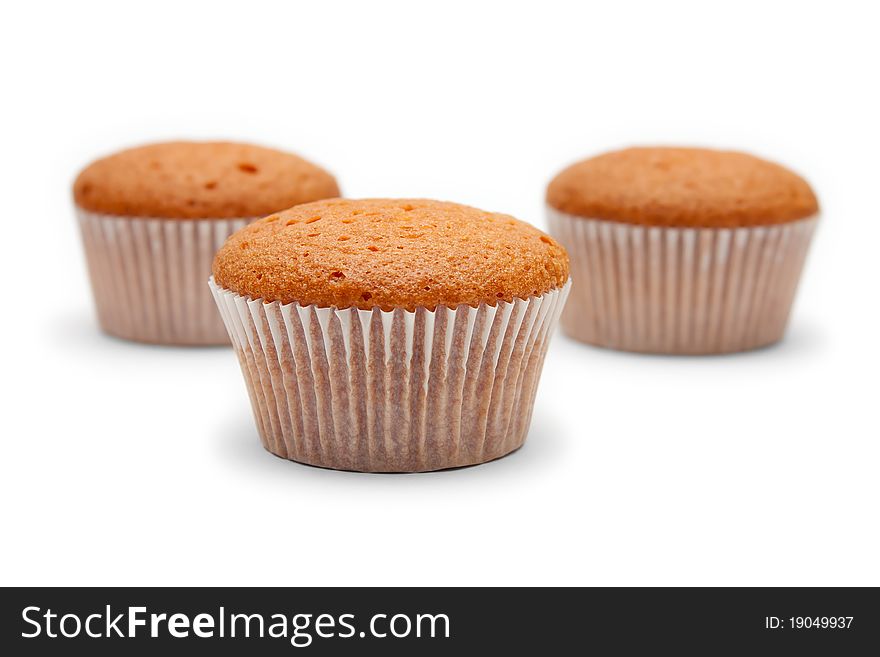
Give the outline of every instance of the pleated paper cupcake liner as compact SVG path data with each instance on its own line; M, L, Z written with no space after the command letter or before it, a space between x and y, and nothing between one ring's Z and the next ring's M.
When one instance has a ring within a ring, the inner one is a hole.
M524 300L488 306L387 311L323 308L250 299L217 286L211 278L210 286L240 361L263 446L280 457L333 469L378 472L411 472L435 470L486 462L520 448L526 438L538 383L548 345L571 285Z
M769 345L783 338L804 262L818 217L778 225L742 228L672 228L634 225L576 217L548 207L549 232L566 248L571 258L573 293L560 322L565 332L576 339L599 346L629 351L670 354L709 354L742 351Z
M92 213L78 208L77 213L99 321L103 331L119 337L150 343L191 345L229 344L229 339L205 281L210 274L214 254L232 233L250 223L253 219L210 219L188 220L127 217Z

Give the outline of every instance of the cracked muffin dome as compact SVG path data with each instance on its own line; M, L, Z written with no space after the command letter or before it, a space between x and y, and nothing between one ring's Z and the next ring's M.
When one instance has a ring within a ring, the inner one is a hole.
M539 230L508 215L487 212L454 203L417 199L331 199L300 205L252 223L230 237L214 258L213 272L216 284L241 295L270 302L310 304L326 307L370 309L377 306L383 309L449 306L489 304L540 295L564 285L569 277L568 255L557 242Z
M225 142L170 142L147 145L125 150L96 161L81 171L74 184L74 200L80 208L96 213L140 217L194 219L248 218L261 216L301 203L339 196L339 189L333 176L319 167L293 154L254 145Z
M819 208L814 192L805 180L786 168L745 153L694 148L640 147L606 153L574 164L561 172L549 184L546 198L549 206L569 215L634 224L670 227L741 227L780 224L805 218L817 214Z

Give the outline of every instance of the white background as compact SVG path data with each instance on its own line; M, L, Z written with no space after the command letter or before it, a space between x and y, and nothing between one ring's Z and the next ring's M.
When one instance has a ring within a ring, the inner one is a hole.
M6 4L0 22L3 203L2 410L0 583L5 584L284 584L878 585L880 462L878 299L879 16L869 3L741 2L462 3L411 2L205 3L200 2ZM558 335L550 349L527 445L509 458L475 468L425 475L366 475L319 470L280 460L261 450L236 359L229 349L152 348L105 337L97 330L69 193L73 177L89 160L124 146L171 138L232 138L292 149L334 171L347 196L422 196L463 202L543 224L544 184L565 164L598 151L641 142L742 148L780 161L805 174L820 194L824 214L785 342L760 352L726 357L674 358L629 355L590 348Z

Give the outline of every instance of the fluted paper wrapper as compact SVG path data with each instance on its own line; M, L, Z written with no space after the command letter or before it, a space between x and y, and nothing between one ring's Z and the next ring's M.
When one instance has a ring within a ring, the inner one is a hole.
M261 440L268 451L288 459L328 468L375 472L417 472L475 464L498 458L520 447L526 438L538 381L551 337L571 284L540 296L490 306L405 310L394 311L323 308L250 299L217 286L212 279L209 283L241 364Z
M150 343L191 345L229 344L228 336L210 293L205 287L205 279L210 273L214 254L232 233L250 223L253 219L201 219L195 220L143 218L96 214L77 208L77 214L100 325L104 331L118 337Z
M671 354L707 354L743 351L772 344L783 337L808 248L818 217L778 225L741 228L673 228L635 225L577 217L548 208L550 232L567 250L571 259L573 294L560 321L566 334L593 345L629 351Z

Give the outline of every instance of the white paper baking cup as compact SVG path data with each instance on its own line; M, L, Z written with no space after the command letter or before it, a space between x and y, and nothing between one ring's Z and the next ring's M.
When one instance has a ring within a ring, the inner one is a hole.
M565 332L574 338L594 345L628 351L671 354L707 354L743 351L771 344L783 337L805 259L818 217L777 225L742 228L672 228L636 225L578 217L547 207L550 233L566 248L570 256L573 292L560 321Z
M496 459L520 447L526 438L543 360L571 284L536 297L488 306L390 311L325 308L250 299L217 286L211 278L209 283L240 361L263 446L276 455L303 463L336 469L377 472L417 472L469 465Z
M229 344L228 336L209 291L205 289L205 278L210 275L214 254L232 233L250 223L254 219L201 219L195 220L140 218L92 213L77 207L77 215L81 231L99 322L103 330L115 336L150 343L192 345Z

